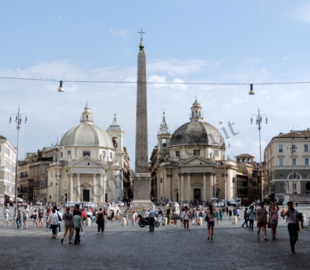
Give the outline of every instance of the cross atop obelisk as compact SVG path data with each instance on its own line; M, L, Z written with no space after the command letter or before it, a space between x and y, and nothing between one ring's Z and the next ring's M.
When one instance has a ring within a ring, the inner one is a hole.
M141 52L142 49L143 51L144 46L143 41L143 34L145 34L145 32L143 32L142 28L140 32L137 33L141 34L141 38L139 47ZM145 56L144 57L145 59Z

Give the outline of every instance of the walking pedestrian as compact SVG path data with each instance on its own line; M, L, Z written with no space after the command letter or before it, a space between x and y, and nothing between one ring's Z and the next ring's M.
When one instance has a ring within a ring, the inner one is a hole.
M248 208L245 208L244 215L244 223L242 225L243 229L245 224L248 229Z
M249 230L252 230L253 231L255 215L256 213L253 205L251 205L249 210L248 211L249 226Z
M38 213L39 223L39 228L43 228L43 219L44 213L42 207L43 206L41 206Z
M63 236L61 240L61 244L63 244L64 239L68 233L69 240L69 244L72 244L71 239L72 223L73 215L70 211L70 209L71 208L67 207L63 215L64 225L64 232Z
M205 212L208 217L208 222L207 220L208 226L208 236L207 240L209 241L211 236L211 241L213 241L214 227L214 220L216 216L216 214L214 212L212 205L209 205L209 209Z
M103 213L102 208L99 208L99 212L96 215L96 221L98 229L98 234L97 232L98 236L100 234L100 230L102 235L104 231L104 211Z
M74 245L76 245L80 244L80 231L83 231L82 224L83 219L82 219L81 215L81 211L77 211L79 212L75 215L74 214L73 220L75 232L75 238Z
M132 225L134 226L136 223L136 213L137 212L133 211L132 216Z
M184 209L184 211L182 213L182 219L183 221L185 231L187 228L188 232L190 230L189 227L189 211L187 205Z
M150 232L154 232L154 228L155 222L156 211L152 209L149 209L149 228Z
M17 229L22 229L21 221L21 217L22 213L21 212L20 207L21 206L17 205L17 214L16 221Z
M177 227L177 223L178 215L176 211L176 207L175 209L174 207L173 216L174 227Z
M52 230L52 239L56 239L57 235L58 221L58 216L56 212L55 207L49 215L48 222L49 223Z
M277 240L276 235L276 231L278 223L278 215L279 207L275 203L271 203L269 209L269 220L271 228L272 239L275 240Z
M220 219L220 214L218 208L216 211L216 215L217 225Z
M166 218L167 216L167 225L170 225L171 219L171 213L169 208L167 211Z
M290 242L291 250L292 254L295 254L295 245L298 239L299 223L298 215L298 211L294 209L293 203L294 202L290 201L286 204L288 205L288 209L285 213L285 214L283 215L287 217L286 221L288 225L288 230L290 238Z
M260 207L256 212L256 217L258 230L257 233L257 240L260 240L260 232L261 228L263 228L264 236L264 240L267 241L268 241L266 233L267 215L267 211L264 207L264 202L262 202L260 203Z
M34 228L36 224L37 228L39 228L38 219L38 214L36 209L34 209L33 218L34 219L33 222L33 228Z
M11 217L9 209L7 206L4 211L5 221L4 222L4 226L9 226L9 222L8 219L10 215Z
M230 208L229 210L229 220L231 220L232 214L232 210Z
M27 206L25 206L24 209L23 213L23 217L24 229L28 229L28 226L27 222L29 214L29 210Z

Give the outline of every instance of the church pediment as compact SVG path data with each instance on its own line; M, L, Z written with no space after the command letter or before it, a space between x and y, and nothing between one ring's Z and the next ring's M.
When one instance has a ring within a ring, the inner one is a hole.
M73 168L76 167L90 167L94 168L95 167L99 167L101 168L105 165L99 161L96 160L88 156L85 156L81 158L77 160L76 160L69 165L69 167Z
M185 160L178 165L181 167L195 167L199 166L210 167L214 167L216 164L212 160L203 158L199 156L195 156L190 158L186 160Z

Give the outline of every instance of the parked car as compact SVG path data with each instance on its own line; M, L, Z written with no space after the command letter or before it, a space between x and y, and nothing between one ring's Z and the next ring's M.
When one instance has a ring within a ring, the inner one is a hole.
M276 204L279 205L283 205L283 201L278 201L280 200L276 201Z
M35 205L41 205L44 204L40 201L36 201Z

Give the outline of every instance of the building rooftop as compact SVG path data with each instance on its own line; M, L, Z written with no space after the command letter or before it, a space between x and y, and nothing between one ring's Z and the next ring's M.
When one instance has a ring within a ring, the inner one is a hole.
M308 127L307 130L299 130L301 131L293 130L289 131L291 132L285 133L279 133L279 135L274 137L275 138L310 138L310 130Z

